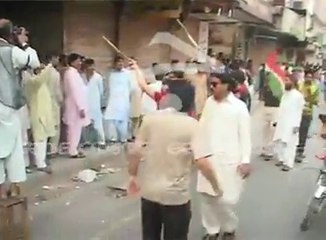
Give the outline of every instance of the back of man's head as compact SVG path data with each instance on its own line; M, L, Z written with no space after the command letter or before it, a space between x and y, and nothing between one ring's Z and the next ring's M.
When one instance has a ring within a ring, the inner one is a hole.
M11 21L7 19L0 19L0 38L2 38L6 40L10 40L13 29L13 26Z
M187 81L186 80L180 81L167 80L166 83L165 83L168 89L168 94L164 97L163 97L161 102L159 104L159 108L162 109L169 108L173 108L178 111L181 112L187 113L193 110L195 95L195 91L193 86Z

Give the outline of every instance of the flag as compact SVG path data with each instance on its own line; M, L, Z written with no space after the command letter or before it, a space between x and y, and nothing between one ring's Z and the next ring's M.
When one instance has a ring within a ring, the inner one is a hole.
M269 73L267 77L268 81L268 84L274 96L280 99L282 97L283 91L284 80L286 76L286 72L282 69L280 64L278 62L279 55L279 51L275 50L277 51L275 51L268 55L266 63L266 69L268 73Z

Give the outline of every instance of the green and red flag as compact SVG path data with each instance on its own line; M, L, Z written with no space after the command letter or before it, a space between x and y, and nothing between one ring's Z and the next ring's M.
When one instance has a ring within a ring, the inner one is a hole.
M286 73L282 68L278 61L280 55L278 50L275 50L275 51L269 54L267 58L266 64L266 69L268 73L269 73L267 77L268 81L268 84L274 96L280 99L282 97L284 86L284 80L286 76Z

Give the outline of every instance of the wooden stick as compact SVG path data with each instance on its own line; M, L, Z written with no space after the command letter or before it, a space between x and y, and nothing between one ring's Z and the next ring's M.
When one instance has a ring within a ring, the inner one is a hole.
M187 36L194 46L199 49L200 48L199 46L193 38L183 23L178 19L176 20L181 27L185 32Z
M114 50L125 58L129 60L133 60L125 54L116 47L109 39L104 36L101 37L114 49Z

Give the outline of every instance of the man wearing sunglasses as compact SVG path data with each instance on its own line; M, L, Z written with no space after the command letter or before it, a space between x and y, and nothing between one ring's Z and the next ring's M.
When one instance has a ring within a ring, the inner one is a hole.
M217 196L206 179L199 172L197 186L197 191L201 194L202 214L202 222L207 234L203 239L210 240L216 240L222 235L222 240L234 240L238 223L238 219L235 212L235 207L239 200L242 191L243 179L247 178L250 174L251 137L250 130L250 116L247 108L244 102L237 98L232 92L236 86L236 82L230 74L211 73L210 78L210 84L213 95L207 99L200 121L200 131L208 136L209 141L208 143L214 151L210 160L220 184L221 188L224 192L223 197Z

